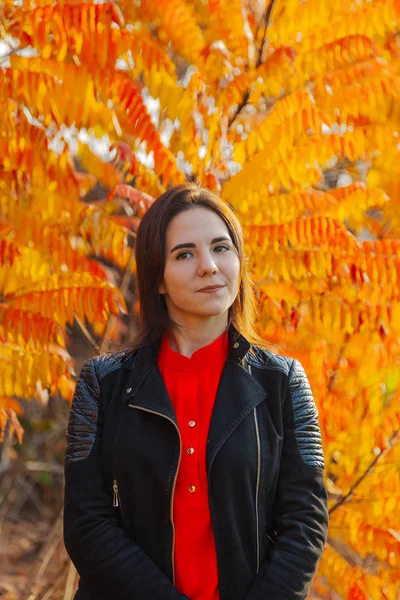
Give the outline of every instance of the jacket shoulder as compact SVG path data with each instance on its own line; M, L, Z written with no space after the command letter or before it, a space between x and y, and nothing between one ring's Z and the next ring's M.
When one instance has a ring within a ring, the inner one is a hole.
M91 370L95 373L99 381L100 381L107 375L121 368L131 370L136 359L137 351L131 351L123 349L124 350L119 350L109 353L97 355L90 358L85 361L84 367L82 370L86 369Z
M324 468L324 460L318 414L311 387L308 378L302 365L298 360L291 357L275 354L268 350L253 346L254 355L250 355L248 359L251 366L263 370L275 370L284 373L288 379L289 404L285 402L286 407L292 407L287 417L286 427L295 432L297 446L305 464L318 467Z
M88 457L96 440L99 416L100 382L105 376L121 368L131 369L137 353L121 350L112 353L97 355L86 360L82 368L78 378L71 407L67 431L67 443L65 456L66 466Z
M248 353L247 359L251 366L257 368L267 370L276 370L280 371L287 376L289 376L290 370L293 364L294 359L290 357L274 353L272 351L252 345L253 353Z

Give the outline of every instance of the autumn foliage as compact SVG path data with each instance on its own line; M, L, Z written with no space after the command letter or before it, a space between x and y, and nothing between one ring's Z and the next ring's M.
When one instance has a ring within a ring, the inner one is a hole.
M319 410L326 463L326 482L330 498L330 535L314 584L314 592L326 599L332 589L344 600L397 600L400 587L400 176L400 0L266 0L123 0L99 4L43 0L4 1L1 10L0 32L5 48L0 64L0 424L3 429L10 416L17 431L22 399L43 402L44 392L70 399L74 388L73 362L68 350L68 327L76 324L90 330L96 349L107 349L110 340L121 341L124 333L112 315L133 314L136 300L126 293L136 274L132 251L138 222L155 197L191 173L235 208L243 223L260 305L259 332L280 352L299 359L308 373Z

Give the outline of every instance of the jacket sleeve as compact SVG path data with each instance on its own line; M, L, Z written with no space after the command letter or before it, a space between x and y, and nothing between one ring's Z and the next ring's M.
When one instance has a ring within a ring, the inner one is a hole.
M106 486L102 469L101 452L103 417L100 405L100 384L96 366L97 358L92 358L85 362L77 382L69 418L65 462L64 539L67 551L83 582L85 591L91 598L111 598L115 600L187 600L185 596L179 593L170 580L140 547L129 538L118 524L112 505L112 497Z
M277 492L274 508L274 528L276 532L276 539L269 556L262 565L244 600L305 600L326 542L328 530L328 517L327 494L324 482L324 460L317 411L308 379L301 364L294 358L289 373L288 390L283 409L284 433L282 453Z

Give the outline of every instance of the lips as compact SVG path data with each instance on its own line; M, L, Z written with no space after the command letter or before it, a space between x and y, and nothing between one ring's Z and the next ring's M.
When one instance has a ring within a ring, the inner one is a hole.
M199 290L200 292L203 291L211 291L220 289L224 287L223 285L219 285L215 286L210 286L203 288Z

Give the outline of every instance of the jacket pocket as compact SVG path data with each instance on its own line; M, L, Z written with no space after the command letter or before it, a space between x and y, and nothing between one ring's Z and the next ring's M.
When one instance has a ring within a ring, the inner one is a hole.
M269 559L271 554L271 552L275 544L275 537L274 533L270 532L270 534L266 532L264 534L264 549L266 558Z

